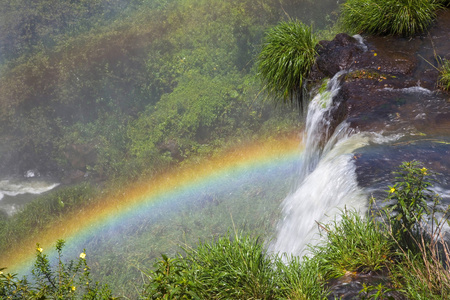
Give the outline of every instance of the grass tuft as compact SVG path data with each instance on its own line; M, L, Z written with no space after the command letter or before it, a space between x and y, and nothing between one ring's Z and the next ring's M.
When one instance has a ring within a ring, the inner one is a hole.
M342 213L340 222L336 220L329 224L320 226L325 232L325 240L320 244L312 249L313 256L319 261L321 271L327 279L343 276L347 272L362 272L377 271L383 268L388 260L390 259L389 254L393 244L392 239L387 238L387 235L380 230L379 225L372 219L362 217L358 212L345 210Z
M341 7L342 15L341 13L343 27L350 32L355 33L364 33L380 35L389 35L412 36L419 33L425 32L428 26L433 22L436 17L436 11L442 7L442 4L437 1L431 0L348 0Z
M438 69L439 71L439 76L438 83L439 87L443 89L443 90L450 91L450 61L445 59L442 59L440 65Z
M278 103L280 101L286 104L301 104L301 97L304 83L314 63L317 53L315 49L318 41L311 28L299 21L291 21L280 23L267 32L263 46L258 58L258 68L259 74L269 95L274 97Z

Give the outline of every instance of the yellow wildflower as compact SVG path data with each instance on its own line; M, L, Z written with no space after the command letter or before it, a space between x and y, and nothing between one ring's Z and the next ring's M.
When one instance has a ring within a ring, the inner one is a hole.
M421 170L422 174L427 175L427 170L424 166Z
M43 252L43 248L39 247L38 246L37 251L39 251L41 254Z
M71 288L72 291L75 291L76 289L75 285L74 287L73 285Z
M81 260L82 259L85 259L86 255L83 251L80 255Z
M394 193L395 192L395 188L393 187L391 187L389 191L389 193Z
M2 273L4 272L0 271L0 275L4 274Z
M377 53L374 53L374 56L377 56Z

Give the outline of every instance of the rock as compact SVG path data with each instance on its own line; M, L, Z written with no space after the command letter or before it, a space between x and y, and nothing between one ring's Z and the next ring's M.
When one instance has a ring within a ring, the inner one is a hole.
M344 33L342 33L337 35L332 41L320 41L317 48L318 56L311 76L315 78L333 77L338 72L349 68L352 64L356 56L364 52L363 48L358 40Z

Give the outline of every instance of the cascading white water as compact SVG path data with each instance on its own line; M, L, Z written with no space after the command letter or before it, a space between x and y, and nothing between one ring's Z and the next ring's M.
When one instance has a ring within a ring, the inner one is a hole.
M305 131L303 138L304 147L303 158L303 163L300 170L299 179L301 181L314 169L318 162L323 151L321 144L329 138L330 130L330 122L328 116L334 107L332 99L338 92L340 88L339 79L344 72L339 72L328 82L326 90L321 92L312 99L308 106L308 108Z
M298 182L298 188L283 201L283 218L279 224L276 239L269 247L270 251L297 255L301 255L307 244L312 244L316 239L315 235L318 231L317 222L325 222L346 206L363 209L366 196L357 184L355 169L352 152L358 148L368 144L369 138L366 134L356 133L344 122L337 127L331 137L329 115L338 103L333 103L333 97L340 91L339 79L342 74L342 71L333 77L328 84L326 91L318 94L309 104L304 137L305 149L302 155L302 164Z
M0 179L0 209L7 213L8 215L12 215L17 212L18 208L24 203L19 204L20 201L9 201L5 204L4 197L6 196L13 197L17 197L21 195L31 194L36 195L49 191L53 189L59 185L59 183L56 183L38 179L34 180L26 179L18 180L20 179L11 180L13 179Z

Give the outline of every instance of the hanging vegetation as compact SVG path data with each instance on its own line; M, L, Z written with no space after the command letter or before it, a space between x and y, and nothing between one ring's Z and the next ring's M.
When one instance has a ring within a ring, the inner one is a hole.
M267 32L261 53L259 54L258 69L261 79L268 94L276 99L276 102L281 102L289 104L301 104L301 97L304 82L314 63L317 53L315 49L318 40L312 31L312 27L306 25L299 21L290 21L280 23Z

